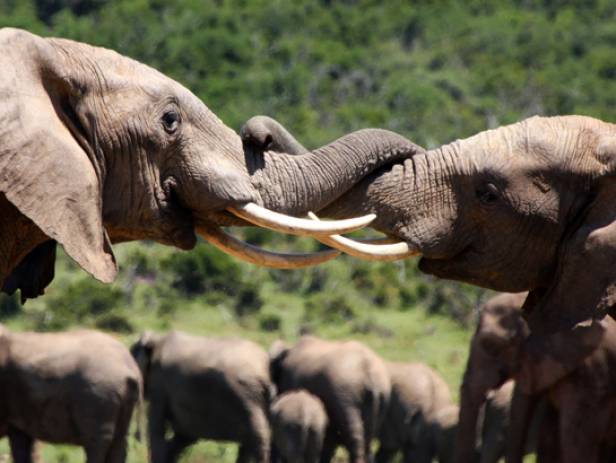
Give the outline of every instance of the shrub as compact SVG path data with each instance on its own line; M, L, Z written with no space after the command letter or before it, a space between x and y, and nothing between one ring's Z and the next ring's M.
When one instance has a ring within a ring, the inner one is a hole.
M81 324L108 313L117 307L123 301L123 293L117 286L107 286L100 283L88 276L84 276L63 289L52 293L47 296L46 305L50 316L45 318L42 328L55 329L64 328L73 323Z
M0 294L0 320L9 318L14 316L18 314L21 310L21 305L18 298L17 294L14 294L11 296L1 293Z

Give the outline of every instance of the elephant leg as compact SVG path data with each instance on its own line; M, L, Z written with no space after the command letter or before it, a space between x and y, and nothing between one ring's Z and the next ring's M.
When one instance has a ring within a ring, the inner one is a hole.
M148 410L148 423L147 421L151 463L167 463L167 441L165 435L166 430L167 410L165 399L158 397L152 397Z
M250 445L242 444L239 449L238 456L236 460L236 463L250 463L252 459L254 462L254 453Z
M338 445L338 441L336 435L334 431L329 428L326 433L321 454L320 463L330 463L335 453L336 449Z
M320 457L322 451L324 438L323 434L319 432L315 432L311 430L308 434L305 447L304 463L319 463Z
M130 424L134 405L134 403L129 403L124 406L117 421L112 442L109 448L107 456L106 463L125 463L127 456L127 435L129 431Z
M340 431L343 442L349 453L351 463L367 463L366 444L364 437L364 429L362 417L359 411L355 408L346 409L343 416L343 420L340 427Z
M196 442L196 439L187 437L176 433L171 440L167 443L166 454L166 458L165 463L176 463L185 449Z
M550 405L545 409L541 424L538 430L537 437L537 447L536 451L537 455L536 459L537 463L544 463L557 462L561 461L560 454L558 413Z
M270 455L270 463L286 463L284 460L277 447L274 443L271 444Z
M111 444L112 439L101 439L97 441L86 445L85 448L86 459L86 463L107 463L107 455L109 451Z
M598 463L601 444L599 440L605 429L606 425L602 411L589 407L585 407L586 411L582 410L581 407L573 407L577 410L565 410L560 413L560 441L563 463ZM593 417L590 421L588 417Z
M397 453L397 449L393 448L387 448L381 443L375 457L375 463L390 463L393 459L396 453Z
M21 431L9 426L8 433L9 441L12 457L14 463L33 463L32 457L34 445L34 439Z
M251 414L250 418L252 434L242 447L247 447L247 451L256 457L256 463L268 463L270 458L271 436L271 431L269 421L265 411L260 408L256 408Z
M431 463L436 453L432 447L428 442L422 442L418 445L414 446L409 446L403 450L403 463Z

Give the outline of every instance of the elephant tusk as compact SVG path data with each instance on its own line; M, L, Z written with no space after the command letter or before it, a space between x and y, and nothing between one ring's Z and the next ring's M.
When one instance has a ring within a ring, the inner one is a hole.
M358 230L368 225L376 218L376 214L370 214L360 217L350 219L331 221L317 221L289 216L272 211L262 207L254 203L248 203L241 206L229 207L227 210L237 216L253 224L276 231L295 235L312 236L314 237L334 235Z
M313 253L291 254L278 253L265 250L240 240L225 232L217 226L201 223L196 226L197 233L210 243L222 250L224 252L245 261L256 265L280 269L296 269L320 264L330 260L340 255L340 252L333 250L326 250Z
M314 237L319 241L333 248L337 249L357 258L375 261L391 261L398 260L419 255L419 251L403 241L394 242L389 238L385 238L379 241L388 243L390 244L373 244L379 240L372 239L362 242L338 235L332 235L325 237ZM311 219L316 221L320 220L314 213L310 212L308 214Z

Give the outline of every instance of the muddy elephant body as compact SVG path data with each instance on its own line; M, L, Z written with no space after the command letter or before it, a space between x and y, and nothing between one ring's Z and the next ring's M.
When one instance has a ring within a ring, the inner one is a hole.
M5 422L15 463L31 462L34 440L83 446L85 450L88 463L108 463L125 461L127 433L134 407L139 403L142 391L142 381L139 369L128 351L121 343L106 335L93 331L79 331L49 334L29 333L18 333L2 330L0 334L0 394L4 405L0 407L0 422Z
M276 463L318 463L321 455L324 440L328 424L328 419L326 411L320 399L304 390L285 392L274 400L270 410L270 418L272 429L273 441L277 457L272 460Z
M436 372L426 365L419 363L395 363L391 362L387 365L391 377L392 389L388 413L379 433L380 446L376 456L376 463L389 463L398 451L402 452L404 462L431 462L435 456L441 463L453 462L450 456L453 446L452 429L457 421L457 408L453 404L448 386ZM451 419L453 414L455 419L452 425Z
M375 438L387 412L391 388L389 374L384 362L372 351L362 344L354 341L328 341L305 335L294 346L273 350L272 355L272 375L280 392L298 389L305 389L319 398L325 406L330 424L326 437L321 462L330 461L337 446L342 443L349 451L351 463L364 463L370 460L372 439Z
M267 353L255 343L239 339L213 338L199 337L175 331L166 335L144 334L131 350L142 370L144 377L146 397L149 402L149 433L153 463L168 463L177 461L183 450L200 439L207 439L238 442L240 446L238 462L266 463L270 453L270 428L268 420L269 405L274 392L269 373L269 359ZM168 425L173 431L173 436L169 441L165 435Z

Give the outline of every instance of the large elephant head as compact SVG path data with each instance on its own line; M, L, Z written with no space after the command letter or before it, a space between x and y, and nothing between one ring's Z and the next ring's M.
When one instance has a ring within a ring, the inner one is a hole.
M8 283L8 290L29 287L27 267L36 266L41 253L48 258L54 246L47 246L34 257L27 258L36 246L49 240L57 240L77 263L101 281L109 282L116 276L116 265L110 243L138 239L149 239L189 250L195 243L195 229L231 252L258 263L291 267L317 262L335 255L330 252L316 259L290 261L284 256L265 254L243 246L219 231L219 225L251 223L297 234L322 234L328 227L353 229L365 225L372 217L343 223L317 224L271 213L267 208L294 214L323 208L378 166L412 155L418 148L399 135L375 129L359 131L301 157L280 154L244 152L240 137L223 123L198 98L181 85L145 65L108 50L61 39L44 39L21 30L7 29L0 31L0 214L0 288L22 260L28 260ZM47 264L37 276L45 286L53 275ZM36 296L40 288L25 290Z
M420 269L435 276L463 281L501 291L533 291L528 301L534 308L529 320L534 331L552 331L604 313L616 305L616 278L612 269L616 258L616 184L613 180L616 169L616 126L589 117L565 116L548 118L534 117L515 124L488 131L411 157L398 164L380 169L322 211L321 215L338 218L364 213L376 213L374 227L401 240L407 251L404 255L421 254ZM285 132L268 128L276 121L250 120L242 133L255 132L255 139L274 145L294 146L289 141L283 142L274 139L287 136ZM343 243L328 238L327 243L345 250L348 240ZM270 140L263 132L272 133Z
M477 327L471 343L470 353L460 392L460 415L456 446L457 463L474 462L477 422L480 409L487 399L489 392L497 389L510 379L516 379L516 386L526 395L533 396L545 391L570 373L597 349L606 332L602 324L594 324L588 327L579 327L572 332L560 333L540 338L529 338L530 331L522 315L521 308L527 293L502 294L492 298L481 307Z

